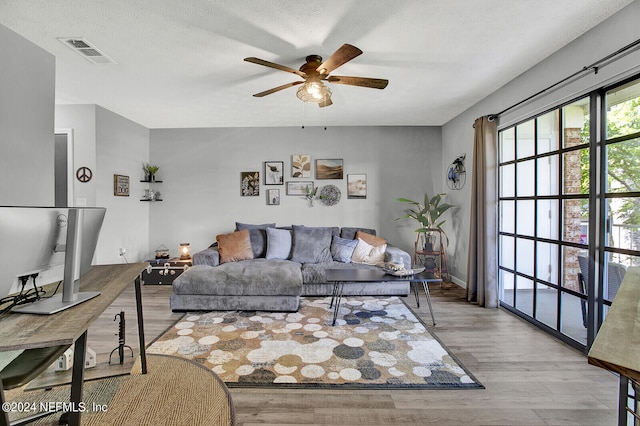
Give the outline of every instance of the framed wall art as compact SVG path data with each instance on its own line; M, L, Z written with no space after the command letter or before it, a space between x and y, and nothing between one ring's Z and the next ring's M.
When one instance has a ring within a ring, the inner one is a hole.
M347 174L347 199L366 199L367 191L367 174Z
M316 159L316 179L343 179L343 159Z
M241 172L241 196L259 196L259 188L260 184L259 171L251 171L249 172Z
M307 193L307 187L309 191L313 191L314 187L314 181L291 181L287 182L286 191L286 195L301 196L305 196Z
M283 174L284 162L280 161L266 161L264 164L265 185L283 185Z
M114 196L129 196L130 181L129 176L114 174Z
M267 189L267 205L279 205L280 203L280 189Z
M306 154L296 154L292 156L291 171L291 177L296 178L311 178L311 159L310 155Z

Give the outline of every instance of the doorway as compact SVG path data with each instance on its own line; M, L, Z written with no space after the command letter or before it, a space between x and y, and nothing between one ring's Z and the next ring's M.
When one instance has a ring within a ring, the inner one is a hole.
M55 191L54 199L55 207L60 207L73 206L74 195L73 186L74 173L73 162L73 132L69 129L55 130L54 149L54 185Z

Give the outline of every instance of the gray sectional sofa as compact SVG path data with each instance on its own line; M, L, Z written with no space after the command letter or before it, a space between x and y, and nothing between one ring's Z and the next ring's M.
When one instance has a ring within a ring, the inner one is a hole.
M179 276L174 282L170 304L172 311L228 310L297 311L301 296L328 296L332 294L333 284L326 281L325 274L326 269L349 268L378 268L385 262L404 263L408 268L411 264L410 254L377 237L374 229L347 227L308 227L295 225L284 228L272 224L252 225L236 223L236 232L218 236L215 245L193 255L193 266ZM407 296L410 290L409 280L377 283L351 283L344 287L344 295L390 295Z

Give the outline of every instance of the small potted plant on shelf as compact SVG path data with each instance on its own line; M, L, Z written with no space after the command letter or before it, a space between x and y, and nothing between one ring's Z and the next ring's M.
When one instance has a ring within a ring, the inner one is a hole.
M147 163L143 165L143 168L146 174L146 180L150 181L151 182L155 181L155 175L159 169L159 166L150 164L151 163Z
M422 240L422 246L424 251L429 252L433 252L433 230L439 230L445 236L447 245L449 241L446 233L441 227L447 220L440 220L443 214L454 206L446 203L442 203L442 198L447 194L443 193L437 194L431 198L425 193L423 203L405 198L396 198L397 202L412 204L415 208L409 209L405 215L395 219L398 220L410 218L416 220L421 226L414 231L418 233L417 240Z

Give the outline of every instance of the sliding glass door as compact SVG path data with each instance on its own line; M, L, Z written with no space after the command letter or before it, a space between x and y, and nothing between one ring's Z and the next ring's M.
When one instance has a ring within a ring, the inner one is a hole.
M588 348L610 305L626 267L640 263L640 83L636 81L611 89L593 93L499 132L499 272L501 305L576 347Z

